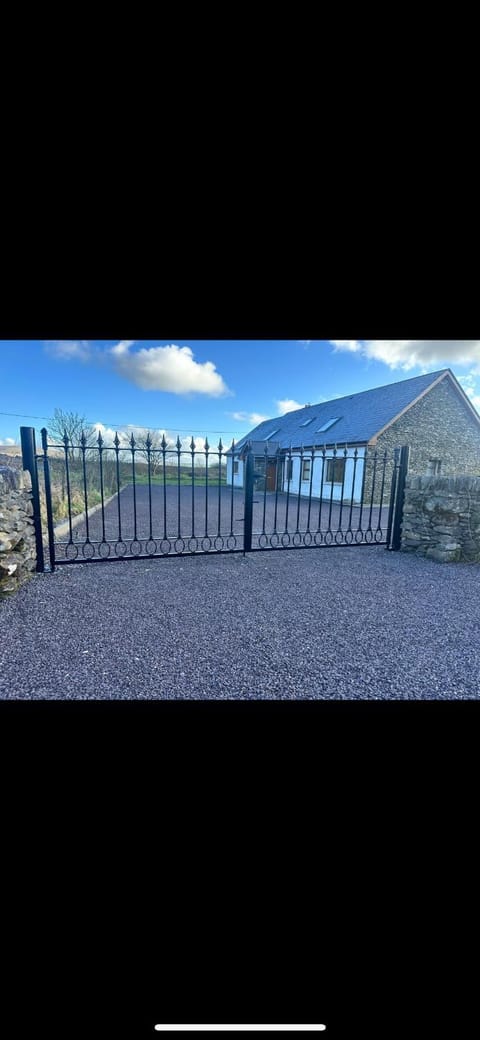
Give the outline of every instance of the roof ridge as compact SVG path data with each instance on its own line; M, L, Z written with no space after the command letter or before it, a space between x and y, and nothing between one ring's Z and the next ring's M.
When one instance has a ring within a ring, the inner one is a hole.
M325 401L320 401L307 407L312 408L323 406L327 404L335 404L347 399L360 396L363 394L376 392L376 391L408 382L411 382L418 379L422 379L426 376L437 377L443 373L450 372L450 368L445 368L434 372L421 374L421 375L397 381L393 383L389 383L367 389L362 391L358 391L351 394L346 394L341 397L332 398ZM296 409L297 412L305 410L306 405L300 409ZM285 413L287 414L294 414L293 413ZM283 416L278 417L283 419Z
M470 403L450 368L424 373L386 384L312 404L264 420L239 438L236 447L242 448L247 441L267 441L270 437L281 442L289 439L298 438L306 416L310 419L305 437L322 433L324 427L335 416L338 422L337 437L350 442L367 442L372 436L427 393L448 375L461 392L466 401ZM351 402L367 395L371 400L354 407ZM320 430L315 428L315 421L322 426ZM422 387L410 385L421 381ZM401 389L409 383L409 390ZM380 394L381 390L387 390L388 394Z

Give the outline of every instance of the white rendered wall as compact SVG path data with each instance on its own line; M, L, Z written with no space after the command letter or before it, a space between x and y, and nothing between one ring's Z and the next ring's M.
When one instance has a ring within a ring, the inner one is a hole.
M354 502L360 502L363 477L365 447L357 448L356 468L352 449L349 449L346 460L343 496L344 501L352 497L352 486ZM323 468L323 451L316 451L312 459L312 451L305 451L302 461L312 460L313 474L312 483L312 498L318 498L320 493ZM301 460L300 454L292 452L293 469L290 484L290 494L299 494L299 480ZM333 484L333 495L332 491L332 484L323 480L322 498L335 501L340 501L342 496L342 484ZM344 459L343 449L337 449L336 456L333 449L327 449L325 453L325 476L327 460L333 458ZM310 477L305 481L300 481L300 495L306 497L310 496ZM287 492L289 483L286 479L288 456L285 456L285 464L283 490ZM354 469L355 471L355 484L353 488Z
M244 464L242 460L235 460L238 461L238 473L234 474L234 487L243 488L243 472ZM228 485L231 485L232 481L232 460L231 456L227 458L227 475L226 480Z

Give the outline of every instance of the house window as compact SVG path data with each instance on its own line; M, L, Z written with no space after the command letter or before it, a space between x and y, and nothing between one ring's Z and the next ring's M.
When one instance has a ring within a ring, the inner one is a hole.
M345 476L345 459L328 459L327 464L326 483L333 483L342 484Z
M441 470L441 465L442 459L429 459L428 465L428 469L427 471L428 475L439 475Z
M233 464L233 474L236 475L238 474L239 470L239 463L238 461L234 461Z
M311 474L311 459L305 459L302 464L302 481L309 481Z
M324 432L331 428L336 422L338 422L340 417L337 417L329 419L315 432Z
M291 481L293 477L293 460L291 459L287 459L286 464L286 479L287 481Z

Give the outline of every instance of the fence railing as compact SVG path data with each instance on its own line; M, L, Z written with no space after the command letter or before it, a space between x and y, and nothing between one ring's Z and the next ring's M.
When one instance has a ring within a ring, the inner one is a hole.
M401 515L400 502L403 498L405 478L408 467L408 448L397 449L393 452L359 449L317 447L279 450L273 456L266 445L264 456L255 455L247 448L243 453L243 472L245 491L245 542L247 549L283 548L300 546L385 544L390 548L399 548ZM269 467L273 489L268 488L267 466Z
M37 454L34 429L21 428L24 466L31 471L37 548L37 569L43 570L48 557L51 569L61 563L189 554L323 546L384 544L393 550L400 547L401 506L408 463L408 447L392 453L334 447L289 449L259 456L247 444L239 457L234 444L226 451L221 440L213 449L206 438L201 448L195 440L168 442L165 437L155 445L149 437L141 442L115 434L112 444L106 444L100 432L92 444L83 433L75 444L66 434L57 444L50 441L45 427L41 432L42 452ZM233 462L240 458L243 468L243 487L236 487Z

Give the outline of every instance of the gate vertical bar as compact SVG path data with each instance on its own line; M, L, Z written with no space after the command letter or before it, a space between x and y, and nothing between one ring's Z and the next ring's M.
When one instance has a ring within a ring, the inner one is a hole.
M400 451L398 448L394 448L393 465L393 469L391 483L389 509L387 522L386 547L389 551L392 548L391 539L396 492L398 477L398 471Z
M405 487L408 470L410 449L409 446L402 446L400 453L400 461L398 477L397 492L393 522L392 539L392 550L397 551L401 549L401 524L402 520L405 495Z
M23 468L30 473L32 488L33 517L36 545L36 571L41 573L45 572L41 519L40 498L37 468L35 434L34 428L26 427L20 427Z
M47 515L47 522L49 545L49 549L50 567L52 573L55 569L55 556L54 535L53 516L49 462L47 451L48 450L47 435L47 429L43 427L41 431L42 445L44 456L43 460L44 470L45 492Z
M244 554L251 551L252 545L253 511L254 475L254 459L250 445L247 450L245 462L244 502L244 545L243 550Z

